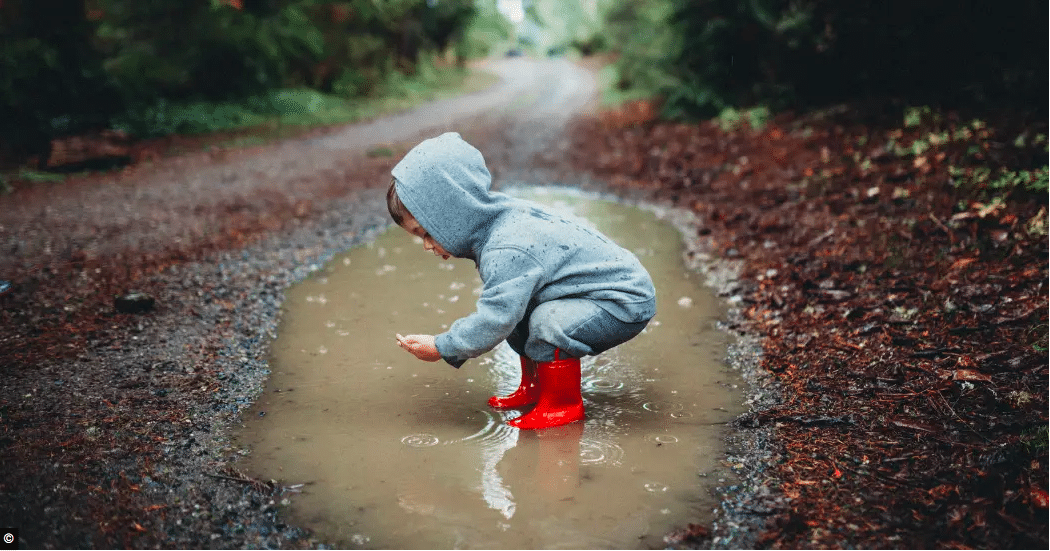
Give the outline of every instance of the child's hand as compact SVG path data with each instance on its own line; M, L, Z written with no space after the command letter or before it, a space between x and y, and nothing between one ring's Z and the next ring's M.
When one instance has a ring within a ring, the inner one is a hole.
M415 335L403 336L399 334L396 335L399 346L417 357L418 359L430 362L438 361L442 358L435 345L435 337L431 335Z

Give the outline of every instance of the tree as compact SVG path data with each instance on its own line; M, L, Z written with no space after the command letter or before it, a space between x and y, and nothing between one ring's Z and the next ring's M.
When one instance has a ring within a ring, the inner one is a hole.
M824 0L694 0L680 3L667 0L627 0L607 14L607 22L618 39L613 41L621 53L620 70L629 81L656 82L654 91L665 97L668 110L684 116L710 116L726 106L765 103L777 107L802 107L854 99L894 98L918 103L943 106L1000 102L1046 107L1047 83L1044 64L1046 3L1031 0L999 5L973 0L964 1L860 0L847 3ZM662 53L646 47L646 41L666 36Z
M123 106L102 66L102 60L92 43L95 25L86 19L83 2L79 0L7 0L0 8L0 151L19 157L38 156L40 166L46 166L52 137L105 126L110 116Z

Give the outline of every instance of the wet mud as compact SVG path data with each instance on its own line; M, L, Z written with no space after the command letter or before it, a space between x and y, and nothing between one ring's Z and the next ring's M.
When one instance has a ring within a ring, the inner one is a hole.
M421 241L396 227L369 243L337 256L316 274L287 290L279 332L271 348L271 377L240 435L240 443L251 450L243 469L257 477L304 485L288 510L296 523L341 546L380 548L662 548L665 533L698 520L709 523L718 501L709 489L726 482L719 461L724 455L724 425L744 410L740 377L723 363L730 337L716 326L723 313L715 296L682 261L682 238L673 225L642 209L582 196L527 189L513 192L585 219L638 256L654 278L658 292L658 314L643 334L619 347L583 361L583 395L588 417L584 422L540 431L520 431L504 423L524 410L492 410L485 402L490 395L511 393L518 384L518 356L504 344L455 370L443 362L420 362L396 346L394 333L438 333L472 310L482 282L470 260L442 261L423 251Z

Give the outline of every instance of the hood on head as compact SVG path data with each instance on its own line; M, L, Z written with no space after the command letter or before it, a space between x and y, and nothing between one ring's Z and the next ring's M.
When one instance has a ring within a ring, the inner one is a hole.
M490 193L491 176L479 151L468 143L457 132L448 132L437 137L425 140L408 152L392 170L398 197L417 221L446 251L457 257L474 258L474 249L484 241L492 222L504 208L504 194Z

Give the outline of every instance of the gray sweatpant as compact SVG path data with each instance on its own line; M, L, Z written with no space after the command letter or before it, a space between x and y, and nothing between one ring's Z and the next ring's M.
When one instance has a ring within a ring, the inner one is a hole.
M650 320L634 323L624 322L614 317L591 300L574 298L557 300L541 303L528 312L506 339L511 348L520 355L542 362L555 360L555 348L561 349L560 359L566 356L578 358L588 355L596 355L633 338L647 326Z

